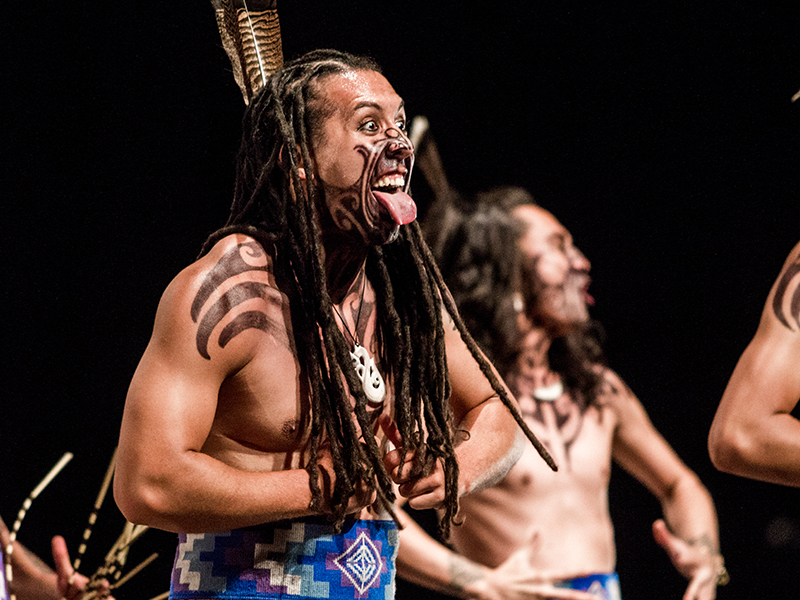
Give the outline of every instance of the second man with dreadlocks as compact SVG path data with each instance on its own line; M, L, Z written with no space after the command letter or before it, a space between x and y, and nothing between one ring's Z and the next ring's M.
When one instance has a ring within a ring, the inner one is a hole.
M115 483L115 499L128 520L180 533L170 598L392 598L397 532L392 508L396 489L413 506L442 508L445 534L457 510L458 497L499 480L519 456L523 440L514 401L464 329L414 221L417 209L407 192L413 157L402 100L371 60L332 51L315 51L284 65L251 102L245 114L234 201L227 225L208 240L198 260L176 276L164 293L157 312L153 335L130 385L123 418Z

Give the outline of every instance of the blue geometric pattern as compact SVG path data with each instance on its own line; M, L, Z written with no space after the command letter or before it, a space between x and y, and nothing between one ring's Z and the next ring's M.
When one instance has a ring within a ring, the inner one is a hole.
M391 600L394 596L394 564L398 543L398 534L394 521L361 520L346 522L341 534L334 535L332 525L325 519L312 518L293 521L285 521L221 533L197 534L180 534L172 575L170 600L228 599L242 600L315 599Z
M608 574L596 574L570 580L566 580L556 584L556 587L585 591L591 593L600 600L621 600L621 593L618 575L614 573Z

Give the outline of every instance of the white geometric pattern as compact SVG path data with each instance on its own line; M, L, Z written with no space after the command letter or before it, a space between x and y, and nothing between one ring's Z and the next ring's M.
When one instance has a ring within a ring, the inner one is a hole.
M258 569L269 569L270 586L286 586L288 593L298 595L302 593L302 575L284 574L284 568L285 564L283 560L277 561L266 558L270 552L275 552L285 556L288 542L302 543L305 535L305 528L303 523L293 523L290 530L276 528L274 542L269 544L255 543L254 567Z
M179 583L188 585L190 590L199 590L201 579L205 580L204 587L211 590L224 590L226 585L226 579L222 577L213 577L211 570L213 565L201 561L193 566L192 560L186 558L187 553L194 553L196 557L200 557L200 551L213 551L217 537L225 534L209 535L207 539L205 534L186 534L186 542L179 544L178 555L175 562L175 568L179 573Z
M353 584L360 594L364 594L373 584L380 575L382 566L381 555L370 538L362 531L354 544L349 547L347 551L336 558L334 562Z

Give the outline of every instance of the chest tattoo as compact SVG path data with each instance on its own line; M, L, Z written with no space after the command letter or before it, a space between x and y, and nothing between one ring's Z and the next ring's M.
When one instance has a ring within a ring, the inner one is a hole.
M559 465L563 464L566 468L570 467L570 452L573 445L580 435L584 418L584 410L566 394L555 401L544 401L528 398L521 404L523 416L537 437L547 448Z

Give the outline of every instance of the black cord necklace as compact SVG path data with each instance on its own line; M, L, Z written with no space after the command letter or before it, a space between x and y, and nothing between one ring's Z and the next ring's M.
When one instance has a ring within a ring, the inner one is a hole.
M357 338L366 285L366 275L362 273L363 281L358 310L355 322L355 334L351 332L343 316L333 304L333 309L353 343L354 349L350 353L355 371L362 383L362 388L367 398L371 403L379 404L384 401L386 394L385 383L372 357L367 349L360 344Z

